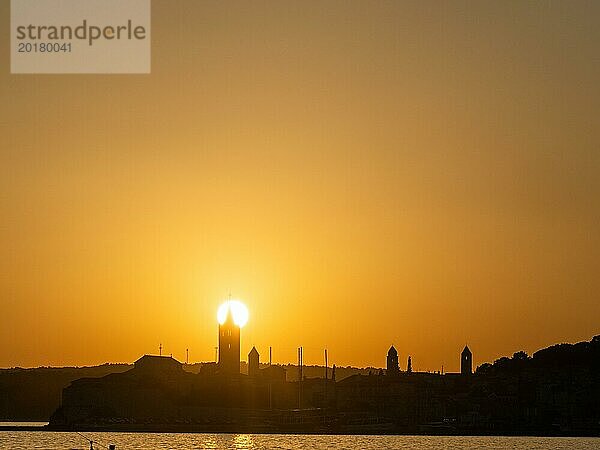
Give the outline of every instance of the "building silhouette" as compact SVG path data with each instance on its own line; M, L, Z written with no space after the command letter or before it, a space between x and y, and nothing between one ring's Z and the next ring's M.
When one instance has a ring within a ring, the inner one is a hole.
M219 324L218 366L219 373L226 375L239 375L240 371L240 327L235 324L231 310L232 309L228 309L226 318L223 324Z
M248 375L251 377L258 377L260 369L259 366L259 360L260 356L258 352L254 346L253 346L251 350L248 355Z
M386 365L388 375L397 375L399 372L398 353L394 346L392 345L389 350L387 356L387 367Z
M145 355L134 362L134 367L138 372L164 374L176 373L182 370L182 364L172 357L149 355Z
M412 363L411 356L408 356L407 367L407 373L412 373Z
M285 365L271 365L259 370L260 355L254 347L248 355L248 374L225 376L212 369L191 372L189 367L170 357L145 355L126 371L74 379L63 390L61 403L50 418L50 429L66 431L77 429L99 430L219 432L237 433L428 434L469 435L478 434L600 436L600 335L589 342L556 345L536 352L531 358L522 351L479 366L473 375L463 375L472 373L472 353L466 345L461 353L461 373L420 372L413 370L412 359L405 373L401 373L395 348L391 347L387 353L388 372L348 373L336 380L334 364L331 379L325 378L321 367L314 369L315 377L287 380ZM22 386L0 382L0 413L11 411L14 403L26 398ZM31 396L46 390L52 373L46 371ZM230 354L228 327L223 323L222 345L224 358ZM18 376L31 379L30 374L20 370L2 374L5 380Z
M472 373L472 354L470 350L466 344L461 354L461 374L464 375L471 375Z

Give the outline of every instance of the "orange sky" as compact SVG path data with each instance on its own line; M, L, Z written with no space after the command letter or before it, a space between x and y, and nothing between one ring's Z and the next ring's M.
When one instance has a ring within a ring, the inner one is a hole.
M187 346L193 361L213 359L217 336L216 309L229 292L249 305L251 318L241 337L243 355L255 344L265 359L272 344L275 362L295 362L296 347L303 344L305 364L322 363L322 348L329 347L330 363L383 366L389 344L397 345L403 369L410 353L415 370L458 370L460 349L468 342L477 364L520 350L532 351L555 342L586 340L600 333L600 222L600 73L599 2L458 2L451 4L412 2L208 2L164 0L153 2L152 75L57 76L9 75L9 2L0 2L0 250L0 367L129 362L164 345L165 351L184 361Z

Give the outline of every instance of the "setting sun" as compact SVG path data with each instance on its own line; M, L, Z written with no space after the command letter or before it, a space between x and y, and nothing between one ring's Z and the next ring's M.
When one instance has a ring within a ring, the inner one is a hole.
M217 317L219 324L223 325L227 319L229 311L231 311L234 323L241 328L247 323L249 315L247 307L239 300L229 300L220 306L217 313Z

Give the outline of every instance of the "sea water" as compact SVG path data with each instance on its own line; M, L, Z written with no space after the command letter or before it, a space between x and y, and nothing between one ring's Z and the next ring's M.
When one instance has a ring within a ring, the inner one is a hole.
M77 449L88 450L90 445L86 438L95 440L93 449L107 449L109 444L114 444L117 450L196 449L271 449L275 450L312 449L316 450L335 449L357 450L406 449L481 449L540 450L545 449L568 450L600 450L600 438L514 437L411 436L336 435L226 434L182 433L116 433L108 432L79 434L71 432L21 431L0 431L0 449L21 450L41 449L48 450L66 450Z

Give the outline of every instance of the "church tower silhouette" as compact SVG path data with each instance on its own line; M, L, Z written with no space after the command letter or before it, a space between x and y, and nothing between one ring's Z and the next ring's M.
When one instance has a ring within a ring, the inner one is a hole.
M399 372L398 353L394 346L392 345L389 350L387 356L387 367L386 375L397 375Z
M466 345L461 354L461 374L464 375L471 375L472 373L472 354L470 350L467 345Z
M228 308L226 319L223 324L219 324L218 366L219 372L224 375L239 375L240 371L240 327L234 323L232 311Z
M251 350L248 355L248 375L251 377L255 377L259 375L260 368L260 356L256 348L253 346Z

